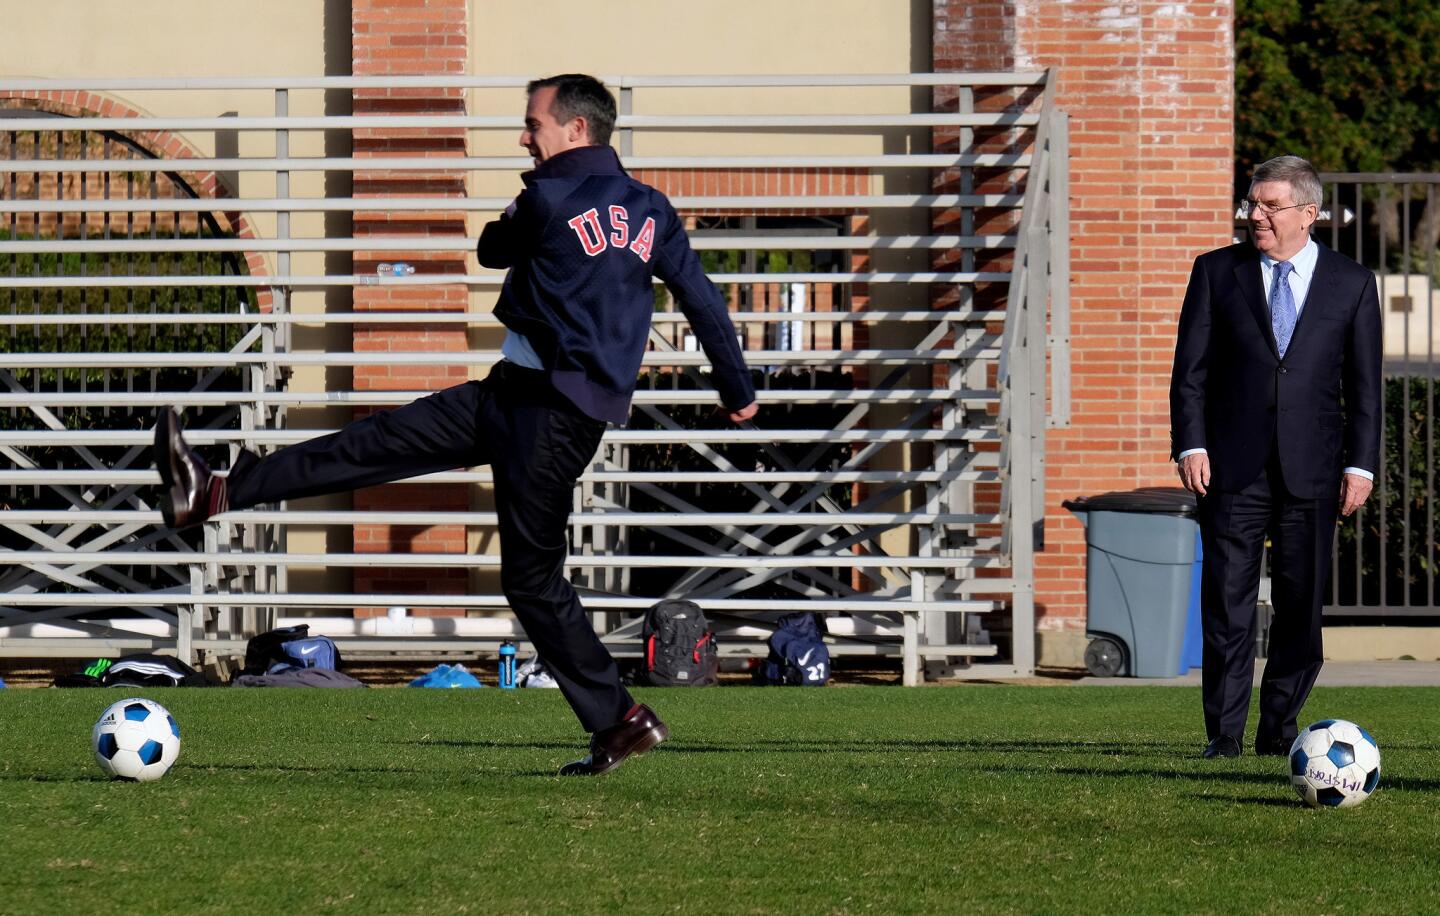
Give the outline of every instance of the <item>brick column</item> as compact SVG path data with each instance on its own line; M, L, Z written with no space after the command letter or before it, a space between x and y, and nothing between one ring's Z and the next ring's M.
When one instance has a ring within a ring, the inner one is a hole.
M1233 144L1233 0L1203 0L1182 4L1145 0L1050 2L1046 0L934 0L936 69L1056 69L1059 107L1070 114L1072 401L1073 427L1048 433L1046 550L1036 558L1041 663L1078 663L1085 618L1084 529L1058 505L1063 499L1111 490L1176 483L1168 455L1168 382L1177 316L1194 256L1229 242Z
M467 1L461 0L351 0L354 76L464 75L467 64ZM463 157L467 140L463 129L361 129L354 132L355 157ZM356 326L353 341L355 351L432 351L462 353L468 348L464 326L441 324ZM460 525L431 526L365 525L355 527L356 552L466 552L466 530ZM355 171L354 197L465 197L464 171L438 168L427 172ZM427 89L354 90L354 115L464 115L465 102L463 89ZM353 236L464 237L464 214L452 211L376 211L355 212ZM468 574L464 568L361 568L355 572L354 588L359 592L460 594L466 591ZM463 312L469 299L464 286L378 286L355 288L354 310ZM466 510L469 505L468 487L460 484L425 485L399 484L357 491L353 506L358 510ZM459 363L431 366L359 366L354 371L355 390L438 390L467 380L467 366ZM416 275L467 272L465 256L446 252L358 252L353 260L355 273L374 276L378 263L401 261L415 265ZM463 608L445 608L428 613L461 616ZM378 609L357 609L358 616Z

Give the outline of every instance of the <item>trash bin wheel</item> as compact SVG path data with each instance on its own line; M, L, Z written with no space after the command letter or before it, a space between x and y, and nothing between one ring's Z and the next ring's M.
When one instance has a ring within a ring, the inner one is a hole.
M1097 637L1088 644L1084 657L1086 667L1091 674L1098 677L1112 677L1120 675L1125 669L1125 655L1122 646L1115 640L1105 637Z

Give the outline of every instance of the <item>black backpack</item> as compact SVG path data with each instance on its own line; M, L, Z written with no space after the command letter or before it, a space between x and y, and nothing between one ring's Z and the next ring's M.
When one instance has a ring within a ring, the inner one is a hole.
M666 599L648 609L641 631L644 653L644 680L654 686L709 686L718 682L718 654L714 638L707 619L699 606L687 600Z
M765 685L824 686L830 677L830 661L828 649L823 640L823 623L819 615L807 611L784 615L776 621L776 629L769 641L769 655L756 670L756 680Z
M340 652L331 639L324 636L310 637L308 625L302 624L268 631L251 638L247 643L244 668L237 674L252 675L265 675L277 666L282 666L282 670L290 668L324 668L337 670L341 668Z

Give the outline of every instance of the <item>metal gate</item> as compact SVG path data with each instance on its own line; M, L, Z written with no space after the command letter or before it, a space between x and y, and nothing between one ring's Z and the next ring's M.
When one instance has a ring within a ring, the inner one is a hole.
M1436 454L1440 439L1435 416L1440 403L1440 263L1440 174L1322 174L1327 200L1314 233L1321 241L1376 272L1384 329L1384 468L1378 473L1372 498L1339 527L1326 612L1330 616L1408 618L1440 615L1440 584L1435 573L1440 554L1440 522L1435 509Z

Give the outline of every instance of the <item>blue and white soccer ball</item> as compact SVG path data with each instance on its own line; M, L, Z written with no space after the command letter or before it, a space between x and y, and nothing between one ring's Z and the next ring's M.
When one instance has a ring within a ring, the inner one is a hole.
M1291 783L1306 803L1313 807L1351 807L1361 804L1377 787L1381 771L1380 752L1374 738L1362 728L1350 721L1331 719L1316 722L1299 733L1290 750Z
M98 765L111 777L124 780L147 781L159 779L168 771L178 757L180 749L180 728L174 719L161 704L142 698L129 698L114 703L103 712L92 731L92 744Z

